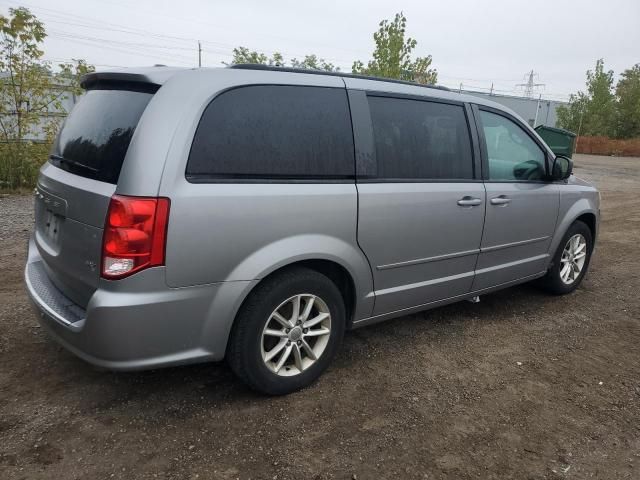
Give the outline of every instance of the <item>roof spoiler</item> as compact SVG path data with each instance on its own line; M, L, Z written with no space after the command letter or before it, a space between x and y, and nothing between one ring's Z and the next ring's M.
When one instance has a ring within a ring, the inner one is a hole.
M153 81L149 76L140 73L120 72L92 72L82 76L80 83L81 87L87 90L94 89L103 89L108 88L140 90L154 92L158 90L161 85Z

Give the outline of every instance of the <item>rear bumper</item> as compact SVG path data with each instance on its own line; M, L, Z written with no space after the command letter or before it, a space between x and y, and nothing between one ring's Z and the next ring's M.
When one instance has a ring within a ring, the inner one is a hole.
M153 268L142 271L126 279L115 281L102 280L85 309L69 300L47 277L42 259L31 239L29 246L28 262L25 268L25 282L29 296L36 310L39 321L52 337L70 351L91 364L112 370L137 370L223 359L233 319L246 290L250 289L252 282L224 282L193 287L171 288L166 285L164 268Z

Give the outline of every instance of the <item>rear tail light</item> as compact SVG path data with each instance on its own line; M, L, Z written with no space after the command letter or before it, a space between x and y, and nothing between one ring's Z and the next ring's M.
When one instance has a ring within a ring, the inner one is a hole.
M114 195L110 201L103 238L102 261L101 273L103 278L110 279L122 278L148 267L164 265L166 236L170 203L168 198L137 197Z

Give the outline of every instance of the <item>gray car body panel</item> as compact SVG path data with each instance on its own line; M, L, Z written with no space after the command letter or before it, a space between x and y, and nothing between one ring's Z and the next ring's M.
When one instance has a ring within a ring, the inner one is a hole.
M530 280L545 273L553 253L570 224L583 213L599 216L599 197L596 189L572 176L568 182L501 184L481 180L460 183L252 182L191 183L184 177L191 143L203 111L216 96L229 89L250 85L309 85L361 91L375 91L485 105L516 115L493 102L442 90L374 80L288 72L223 69L168 69L158 68L94 74L91 81L117 81L136 74L133 80L161 86L143 113L128 148L117 186L78 177L48 164L42 168L38 186L45 194L64 200L67 218L78 239L64 243L59 254L37 236L43 220L37 220L35 239L30 244L26 274L28 291L40 313L40 321L62 344L89 362L111 369L137 369L223 359L234 319L244 300L262 279L279 269L305 260L321 260L339 265L351 278L356 291L351 319L354 327L449 303ZM165 266L147 269L117 281L104 280L90 267L100 260L101 236L110 195L167 196L171 202ZM29 264L43 261L56 289L85 310L85 318L70 327L52 315L43 296L29 279ZM507 192L515 197L509 208L489 205L491 197ZM480 206L460 208L455 202L464 195L481 199ZM356 125L359 138L367 138L367 125ZM519 122L533 137L540 138L525 122Z
M584 215L591 215L595 220L595 233L596 239L599 231L600 219L600 195L597 189L589 183L573 175L567 180L567 182L560 184L560 200L558 220L554 232L552 240L549 246L549 251L551 254L556 251L565 233L573 222L578 218Z
M108 207L109 201L115 190L115 185L78 176L47 163L42 166L35 192L35 230L35 246L43 258L52 282L78 304L85 307L97 287L99 279L99 269L104 221ZM43 234L48 227L47 210L53 210L60 220L59 233L53 236ZM54 207L56 203L62 203L62 208Z
M540 182L485 182L487 202L482 241L473 286L475 291L546 271L549 261L549 248L557 220L559 205L559 185L552 183L547 184ZM491 205L491 199L504 195L510 199L510 203L503 205Z
M57 340L74 353L92 364L115 370L134 370L210 360L221 360L224 356L231 323L224 320L235 316L240 300L257 282L223 282L187 288L172 289L167 287L164 267L149 268L125 279L114 281L101 279L87 306L84 318L71 325L64 324L47 308L46 298L29 279L29 271L31 264L43 261L31 239L29 247L29 256L25 272L27 291L38 312L40 322Z
M374 315L384 314L410 306L467 293L471 290L481 240L484 217L484 202L476 207L459 207L456 202L464 196L484 199L485 193L482 183L359 183L358 188L360 205L358 230L360 244L371 262L376 286Z

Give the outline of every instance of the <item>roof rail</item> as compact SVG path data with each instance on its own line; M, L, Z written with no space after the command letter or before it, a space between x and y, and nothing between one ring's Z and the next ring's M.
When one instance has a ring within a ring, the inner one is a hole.
M445 86L421 84L416 82L372 76L349 73L299 68L285 67L257 64L245 63L247 64L233 64L227 67L234 69L254 70L275 71L293 73L300 73L320 75L334 76L350 78L381 81L386 82L437 89L447 91L451 90Z

